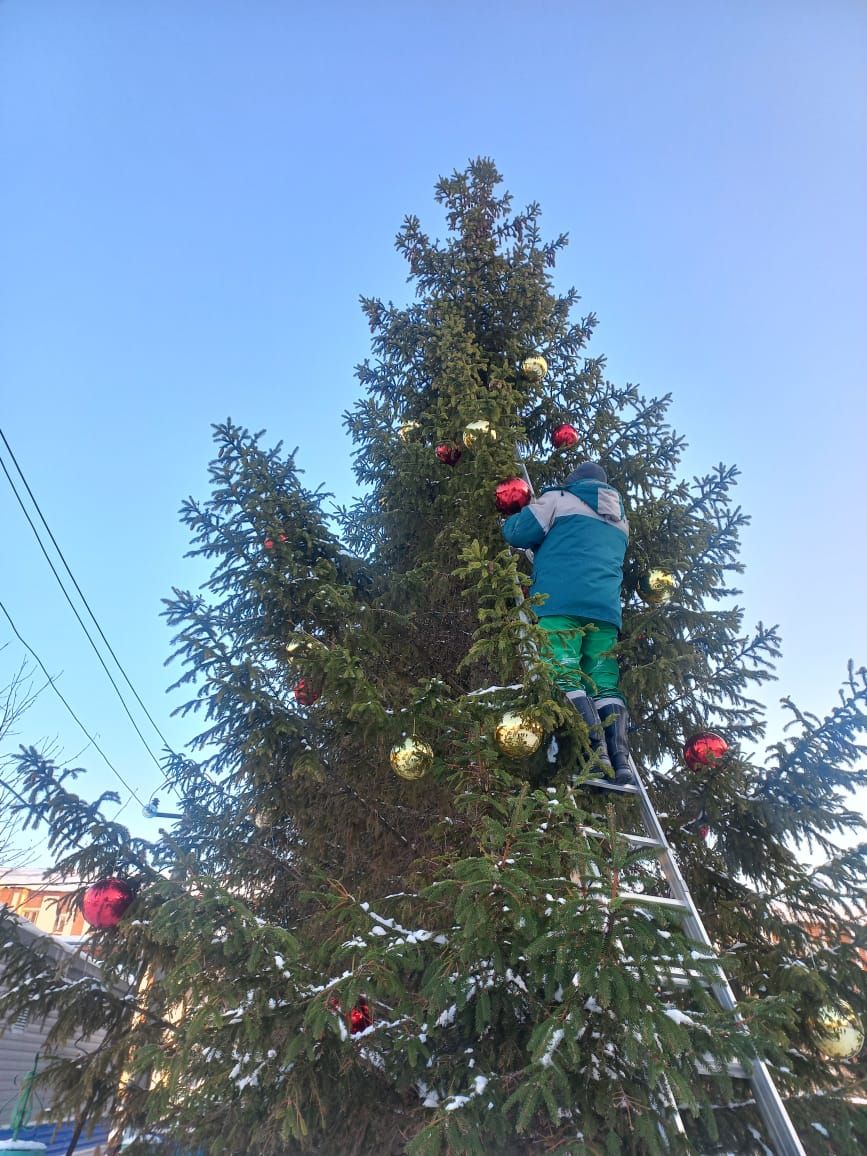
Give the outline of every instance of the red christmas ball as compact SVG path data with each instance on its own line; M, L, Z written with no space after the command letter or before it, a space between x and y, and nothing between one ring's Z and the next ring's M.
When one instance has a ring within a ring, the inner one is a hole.
M133 889L125 882L115 877L99 881L86 889L81 901L81 908L84 918L93 927L101 930L115 928L134 899Z
M373 1016L368 1002L364 997L360 997L355 1005L351 1010L349 1014L349 1022L351 1034L356 1034L365 1030L373 1025Z
M437 446L435 452L436 456L440 462L449 466L455 466L462 457L462 451L456 446L451 445L446 442Z
M311 684L306 680L302 678L297 683L294 688L294 695L297 702L303 706L309 706L314 704L319 698L321 694L321 689Z
M496 505L499 512L506 515L511 515L521 510L531 501L532 491L527 481L519 477L514 477L502 482L496 487L495 496Z
M265 549L270 551L274 549L275 542L270 538L266 538L263 544Z
M579 442L579 436L577 431L571 424L563 423L554 428L552 432L552 440L553 444L556 449L570 449L576 446Z
M710 832L710 828L707 824L703 824L697 828L697 836L703 840L707 840L709 836Z
M692 736L685 744L683 752L685 762L691 770L698 771L704 768L712 767L722 759L728 750L728 744L723 737L713 732L705 731Z

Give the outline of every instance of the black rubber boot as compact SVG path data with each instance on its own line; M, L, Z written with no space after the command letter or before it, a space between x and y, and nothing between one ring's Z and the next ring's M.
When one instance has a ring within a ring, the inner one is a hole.
M574 695L566 695L570 702L582 717L588 727L590 747L598 761L601 774L608 778L613 779L615 774L608 752L600 716L595 704L586 694Z
M598 713L603 725L607 748L614 771L615 783L620 786L635 785L635 780L631 769L628 742L628 712L624 703L609 703L598 708Z

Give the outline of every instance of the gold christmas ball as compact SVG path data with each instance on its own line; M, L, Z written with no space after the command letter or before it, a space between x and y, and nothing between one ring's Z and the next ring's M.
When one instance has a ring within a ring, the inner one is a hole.
M400 777L407 780L415 780L421 778L431 767L434 755L431 746L426 742L416 736L410 736L392 746L390 753L390 762L393 770Z
M291 639L285 646L285 651L289 659L292 661L299 659L308 647L306 640L296 636Z
M656 569L640 577L638 584L638 593L645 602L652 605L660 605L670 601L676 588L676 581L672 575L662 570Z
M522 375L527 379L535 382L539 382L547 375L548 369L548 363L544 356L539 355L526 358L522 363L521 368Z
M418 421L413 420L405 423L400 426L398 432L398 436L402 442L407 443L412 440L420 426Z
M494 440L498 439L496 431L487 420L477 420L467 425L464 430L463 435L463 439L464 445L468 448L473 448L483 436Z
M544 731L541 724L517 712L507 712L501 719L494 733L495 744L504 755L513 759L522 759L533 755L538 749L544 737Z
M253 813L253 821L255 826L259 829L267 829L273 827L274 823L274 813L269 808L257 810Z
M324 645L320 640L305 634L295 633L285 645L285 652L291 661L297 661L306 654L314 650L324 649Z
M827 1005L820 1008L814 1027L814 1037L818 1048L825 1056L835 1059L849 1059L858 1055L864 1046L865 1034L859 1017L848 1003L842 1001L835 1006Z

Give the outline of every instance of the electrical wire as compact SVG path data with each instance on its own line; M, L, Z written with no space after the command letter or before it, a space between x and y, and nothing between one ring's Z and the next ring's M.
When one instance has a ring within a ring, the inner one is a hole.
M129 708L123 695L105 661L87 627L64 585L63 581L43 544L38 531L24 503L12 477L7 468L5 463L0 457L0 465L24 514L36 537L38 544L50 567L59 586L90 644L109 680L122 706L138 736L150 757L162 774L162 767L158 758L154 753L142 732ZM109 649L127 681L129 684L129 680L127 677L110 646ZM0 429L0 436L8 449L8 442ZM32 492L24 479L24 483L32 497ZM97 624L97 627L100 631L101 636L105 638L104 634ZM49 529L49 534L52 538L52 542L56 543ZM76 588L80 592L78 585L73 578ZM141 700L133 689L140 704ZM158 734L160 729L154 724ZM149 714L144 707L146 713L150 719ZM167 747L170 745L166 742ZM34 498L34 506L36 504ZM40 510L40 517L42 516ZM60 552L58 547L58 554ZM19 467L19 473L21 472Z
M154 719L136 690L110 643L77 581L39 505L2 428L0 428L0 436L25 487L28 495L64 567L109 653L113 659L125 681L148 720L166 748L171 751L171 745Z
M102 749L98 742L89 732L57 686L54 679L50 674L39 656L19 632L9 612L0 599L0 610L6 618L12 630L16 637L35 660L53 689L69 713L111 771L131 795L140 805L144 806L141 799L133 787L127 782Z

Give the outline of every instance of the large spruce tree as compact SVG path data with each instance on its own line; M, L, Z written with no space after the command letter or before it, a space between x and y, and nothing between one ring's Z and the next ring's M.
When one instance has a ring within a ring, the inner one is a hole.
M747 626L734 600L742 511L732 501L737 469L722 464L690 482L678 474L684 440L668 426L668 400L612 383L590 343L596 318L576 315L577 294L556 292L551 271L565 238L543 241L538 206L515 212L492 162L480 159L436 186L448 236L435 242L408 216L397 238L416 292L407 306L365 298L372 353L356 371L364 393L348 416L361 497L343 510L303 484L295 457L230 422L216 426L210 497L182 505L194 553L214 567L200 593L176 590L167 607L186 705L204 721L190 755L166 763L184 815L153 844L135 839L74 793L70 776L30 749L21 754L16 789L28 797L27 821L49 826L59 872L92 881L118 875L135 884L136 899L117 929L93 934L106 986L73 984L5 935L3 1014L58 1012L55 1036L107 1032L98 1051L50 1069L67 1109L115 1115L140 1137L129 1151L150 1152L161 1135L176 1153L482 1154L769 1150L746 1082L729 1076L727 1062L764 1055L809 1152L857 1153L867 1139L857 1065L829 1062L819 1051L815 1017L824 1005L867 1011L860 957L867 886L862 818L847 805L852 788L864 783L865 673L850 670L837 707L823 720L791 707L792 731L768 747L758 693L772 674L779 641L774 628ZM653 854L629 849L619 832L640 830L636 802L588 792L588 736L539 661L540 632L520 595L529 560L504 546L493 490L518 470L520 457L536 489L559 480L582 459L600 460L627 503L631 531L619 656L633 721L632 748L739 998L745 1029L713 1002L705 982L713 966L668 915L621 892L663 892ZM508 710L541 724L547 737L532 758L508 759L492 737ZM707 726L725 734L729 754L702 774L684 767L683 740ZM409 782L390 768L391 746L412 735L431 746L434 759L425 777ZM675 597L653 605L638 597L640 579L655 568L675 577ZM580 432L576 449L552 451L551 429L566 420ZM523 359L541 353L551 368L541 381L521 373ZM491 425L465 448L464 428L481 420ZM679 1104L690 1135L679 1135L670 1105Z

